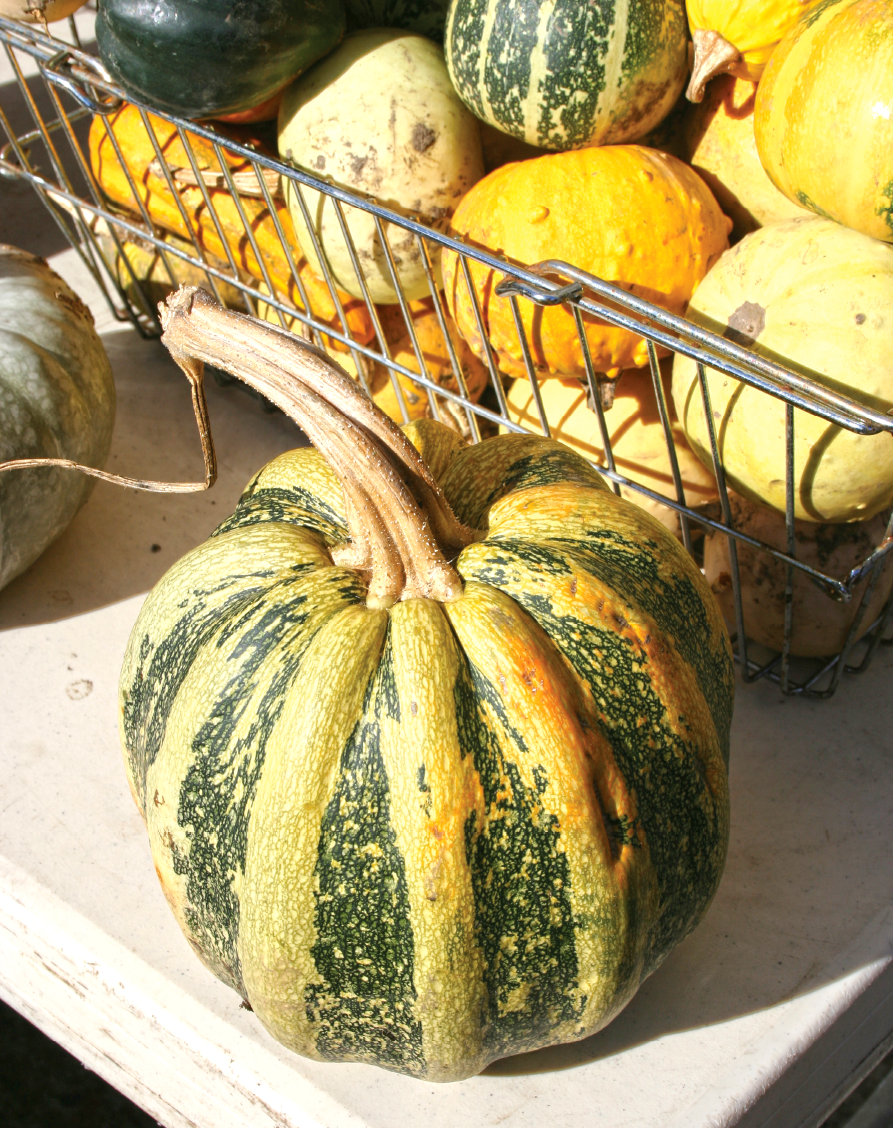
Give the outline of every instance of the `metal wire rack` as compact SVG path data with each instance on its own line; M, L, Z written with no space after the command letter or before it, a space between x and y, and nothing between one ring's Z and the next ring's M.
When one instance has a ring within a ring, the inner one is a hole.
M842 576L828 574L797 558L794 458L795 411L807 412L858 435L893 434L893 419L560 260L522 267L284 163L264 147L232 130L183 120L126 100L97 59L83 48L72 18L67 43L43 29L0 18L0 36L34 127L17 134L0 102L0 122L7 138L0 151L0 176L27 180L97 281L117 319L130 321L144 337L161 334L156 308L158 290L169 291L185 280L205 285L223 304L266 317L352 359L359 380L371 394L374 374L386 373L404 422L422 408L477 441L498 429L552 434L558 422L546 411L520 304L561 305L573 315L585 365L585 389L600 450L593 463L615 489L657 510L698 560L706 537L727 537L726 612L743 681L770 680L791 696L830 697L844 674L865 671L879 645L892 643L893 595L877 603L893 564L893 518L859 564ZM769 545L740 528L720 455L707 375L712 368L785 403L785 534L782 544ZM653 488L615 458L610 429L611 387L593 370L583 316L635 332L647 340L651 404L662 432L669 469L664 490ZM688 505L680 468L680 443L659 362L658 348L694 359L707 422L717 500L707 507ZM533 409L526 421L512 411L470 272L472 262L491 268L503 276L494 293L509 299ZM470 396L438 283L437 261L444 247L456 252L484 350L486 384L481 395ZM842 648L831 656L809 660L792 657L798 610L794 590L811 583L829 599L855 608ZM420 343L391 245L394 232L410 238L423 266L430 304L453 379L435 379ZM739 551L784 577L784 628L781 649L772 652L754 642L748 625L752 607L743 596ZM310 208L321 198L331 200L357 282L352 299L339 289L314 231ZM354 212L370 215L397 300L386 310L375 304L350 229ZM127 182L124 198L112 199L97 175L86 130L91 126L110 146ZM311 280L289 227L281 190L287 185L300 210L324 277ZM121 112L134 113L151 144L151 160L139 168L124 153L113 122ZM385 314L401 324L412 350L397 360L383 324ZM150 274L134 267L134 246L154 256ZM150 175L166 189L163 217L148 186ZM167 158L173 142L187 159L179 168Z

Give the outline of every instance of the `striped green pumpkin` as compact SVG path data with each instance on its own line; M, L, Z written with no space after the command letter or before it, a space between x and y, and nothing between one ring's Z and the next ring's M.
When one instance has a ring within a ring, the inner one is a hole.
M332 561L348 534L341 486L322 456L308 447L277 458L252 479L234 514L162 579L147 599L132 633L121 676L120 721L131 788L147 823L157 873L182 929L205 965L242 995L275 1038L309 1058L370 1063L435 1082L473 1075L495 1058L587 1036L607 1023L705 912L720 879L728 837L727 755L732 701L731 651L719 611L697 568L657 520L611 493L585 461L555 440L525 435L500 436L470 447L438 422L420 420L406 429L462 522L487 532L457 556L462 591L448 602L412 597L382 609L367 605L364 575Z
M479 118L530 144L554 151L635 141L657 125L669 112L681 92L686 77L688 32L683 0L528 0L453 0L447 18L445 49L450 76L460 96Z

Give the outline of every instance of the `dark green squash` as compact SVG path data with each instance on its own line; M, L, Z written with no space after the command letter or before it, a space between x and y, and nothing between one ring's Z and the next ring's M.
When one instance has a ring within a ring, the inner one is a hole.
M424 35L442 45L449 0L345 0L348 27L352 30L376 27L394 27Z
M346 24L341 0L157 0L150 5L140 0L101 0L96 22L96 35L101 58L115 80L129 95L154 107L193 119L243 112L260 105L339 42Z
M448 15L444 45L450 76L460 96L479 118L530 144L556 151L637 140L667 116L683 87L687 69L687 27L683 0L606 0L585 4L575 0L453 0Z

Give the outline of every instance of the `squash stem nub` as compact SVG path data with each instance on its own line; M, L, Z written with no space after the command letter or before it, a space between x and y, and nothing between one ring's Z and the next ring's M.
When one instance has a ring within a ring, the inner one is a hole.
M279 407L302 428L339 478L344 494L350 542L332 554L337 563L366 572L368 579L368 605L382 608L407 598L429 598L447 602L462 593L461 579L447 558L475 539L475 533L458 522L436 481L416 450L396 425L369 399L345 371L322 350L264 322L223 308L206 291L184 286L159 306L164 344L192 382L198 363L209 363L241 379Z

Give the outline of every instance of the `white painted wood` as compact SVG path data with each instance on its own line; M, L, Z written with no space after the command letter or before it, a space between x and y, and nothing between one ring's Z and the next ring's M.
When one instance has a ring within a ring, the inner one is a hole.
M893 1031L893 868L889 864L893 824L893 652L883 647L865 677L848 679L830 703L785 701L770 686L739 687L732 746L732 840L724 880L705 922L674 952L611 1027L586 1041L496 1063L480 1077L449 1086L429 1085L363 1066L321 1064L297 1058L272 1041L230 991L204 970L182 938L158 888L143 828L126 786L117 738L116 681L124 646L144 594L166 568L213 529L256 467L296 441L295 429L234 389L211 389L211 418L221 464L221 481L210 494L159 498L100 484L65 535L0 595L0 995L171 1128L311 1128L415 1128L420 1122L443 1128L526 1128L546 1122L558 1128L756 1127L808 1128L855 1068ZM53 261L97 313L118 380L119 412L110 467L121 473L198 478L202 466L185 381L157 345L114 323L72 254Z

